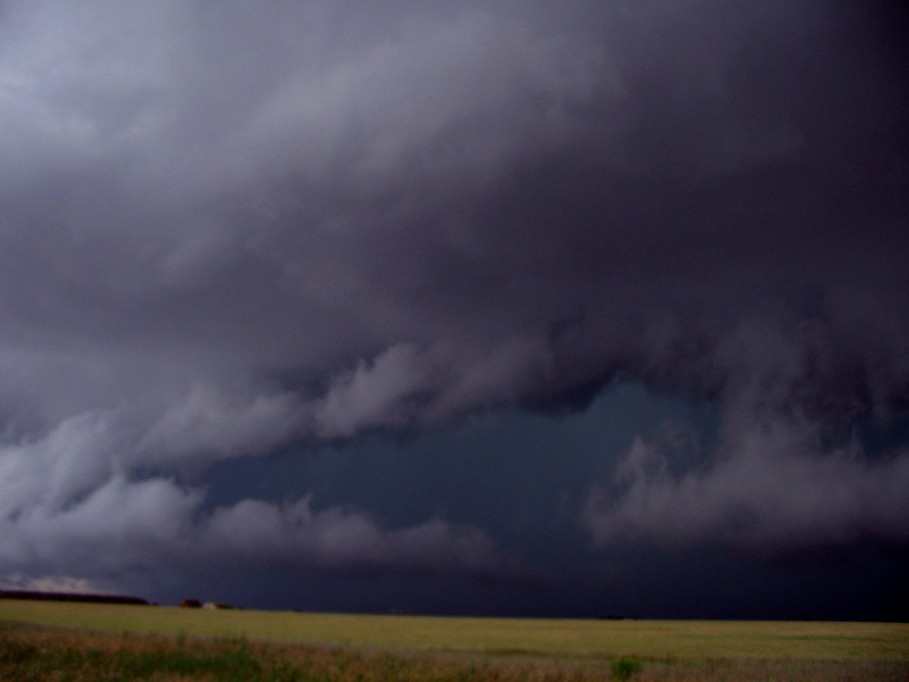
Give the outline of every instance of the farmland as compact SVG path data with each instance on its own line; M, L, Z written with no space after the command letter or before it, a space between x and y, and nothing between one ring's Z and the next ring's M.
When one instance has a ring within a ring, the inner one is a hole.
M321 614L230 610L220 611L142 606L0 600L0 679L80 679L70 667L88 671L84 679L314 679L363 680L399 679L592 680L615 676L646 680L725 680L758 679L816 680L909 679L909 624L697 621L626 621L491 619Z

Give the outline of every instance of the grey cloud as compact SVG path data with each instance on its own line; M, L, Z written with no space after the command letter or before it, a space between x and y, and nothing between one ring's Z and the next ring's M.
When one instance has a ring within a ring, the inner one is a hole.
M638 439L622 464L618 494L597 489L589 499L582 520L598 547L645 542L667 547L682 547L717 544L770 554L812 548L826 549L847 546L864 538L899 544L909 540L909 528L904 514L909 486L909 454L904 450L891 453L886 460L868 463L859 452L848 449L826 452L800 448L798 428L777 423L765 432L747 433L739 450L729 453L710 470L671 474L666 459Z
M138 442L131 446L139 463L162 463L179 464L181 459L191 458L195 461L203 458L216 459L266 453L273 449L306 432L306 414L297 396L287 392L251 396L245 393L238 396L225 395L214 388L196 384L192 386L187 394L169 402L158 419L144 432Z
M115 475L87 493L82 501L73 501L61 508L35 501L3 519L4 538L0 552L6 565L46 574L56 568L62 573L88 577L101 576L108 577L129 568L155 561L154 557L175 557L174 541L180 539L189 515L201 500L201 492L181 490L167 480L155 479L131 483L121 476Z
M861 390L837 391L835 385L850 373L836 364L843 358L830 347L835 341L817 325L807 324L788 332L764 321L750 320L725 337L715 356L724 376L717 450L711 455L674 428L666 432L671 437L648 444L638 437L618 468L612 486L593 489L581 519L596 544L606 547L629 542L653 542L667 547L718 544L771 553L815 547L842 547L866 538L900 545L909 539L909 525L902 511L909 500L909 452L903 447L870 456L855 432L844 434L841 421L870 408L870 402L862 405Z
M92 593L97 594L105 592L104 588L86 580L67 576L46 576L34 577L19 573L15 573L3 577L1 584L3 589L18 590L74 593L85 594Z
M58 567L83 579L111 578L119 572L177 562L194 567L220 560L263 567L281 565L310 570L386 570L446 573L495 574L514 568L514 560L499 554L492 539L480 529L435 519L410 527L385 529L367 515L337 508L314 511L308 497L282 506L249 498L204 515L200 510L207 494L203 488L186 488L165 477L134 479L136 470L150 467L169 470L197 467L218 458L260 453L285 438L303 413L285 395L257 397L251 404L238 404L198 385L183 400L175 400L145 432L129 430L141 424L141 415L102 410L68 418L39 440L6 446L0 452L0 560L5 565L46 575Z
M355 370L344 376L336 378L316 409L319 434L326 437L349 437L360 429L373 426L401 426L409 416L404 410L406 398L429 389L427 378L417 365L417 349L411 345L398 345L388 349L375 358L369 365L361 361Z
M413 425L424 427L439 426L470 410L513 404L541 377L553 374L552 349L541 334L526 334L503 339L495 346L470 351L442 342L423 349L411 344L399 344L389 347L368 362L360 361L354 370L335 375L327 391L315 403L313 416L318 436L330 438L354 436L358 431L375 427L398 428Z
M24 572L39 575L68 575L105 582L128 571L166 569L178 563L188 570L216 564L263 569L284 565L302 571L385 571L442 574L499 575L516 570L515 560L500 553L491 538L480 529L433 519L411 527L385 529L365 514L335 507L314 511L308 497L281 505L250 499L204 514L200 512L205 490L183 488L170 479L156 478L132 481L116 474L79 498L62 507L37 499L0 518L3 539L0 543L0 558L9 573Z
M909 281L906 274L906 79L884 6L871 3L502 3L272 4L254 9L241 3L37 3L4 5L0 37L0 428L4 479L25 481L2 502L8 524L25 524L29 503L54 512L34 524L77 523L59 511L117 491L145 466L171 474L226 458L263 454L301 438L353 438L366 429L436 427L473 411L509 406L574 407L616 376L719 405L725 430L715 471L683 480L637 477L630 490L658 490L668 501L626 512L626 527L647 529L694 485L719 510L728 489L758 461L787 482L813 475L833 486L849 480L867 498L886 480L860 449L848 465L837 448L785 446L774 456L752 453L764 426L823 435L845 420L872 419L881 424L905 414L909 387ZM197 498L161 480L135 488L137 503L191 508ZM887 505L865 517L831 503L825 518L877 532L887 524ZM232 512L281 532L299 510L248 506ZM373 557L394 557L410 541L376 530L386 544ZM785 522L752 498L751 505L781 537ZM459 530L432 527L424 532L457 544ZM901 477L903 456L896 454L891 474Z
M116 453L117 438L111 425L112 419L110 413L96 412L67 418L41 439L3 447L0 462L3 489L2 510L5 518L18 518L29 505L40 504L56 510L64 508L69 500L84 494L110 475Z
M207 521L204 531L204 551L245 559L253 564L279 562L298 567L322 569L388 569L437 573L454 573L463 572L481 575L496 575L514 568L513 560L499 554L492 540L480 529L434 519L412 527L388 530L380 528L369 516L336 508L316 512L311 509L310 499L304 498L294 503L280 506L247 499L230 508L216 510Z

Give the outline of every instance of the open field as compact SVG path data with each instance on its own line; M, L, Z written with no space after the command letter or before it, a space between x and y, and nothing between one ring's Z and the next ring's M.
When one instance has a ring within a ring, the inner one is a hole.
M829 680L909 680L909 624L853 623L532 620L343 615L248 611L215 611L158 607L0 600L0 679L54 679L48 672L74 666L95 672L85 679L263 679L379 680L383 679L576 680L608 679L614 672L642 680ZM57 672L57 679L80 679Z

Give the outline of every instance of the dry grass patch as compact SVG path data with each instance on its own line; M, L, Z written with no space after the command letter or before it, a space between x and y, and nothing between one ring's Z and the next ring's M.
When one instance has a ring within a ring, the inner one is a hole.
M644 680L817 680L909 680L909 625L889 623L844 623L540 620L380 616L248 611L212 611L157 607L0 600L0 680L302 680L371 682L380 680L577 681L613 679Z
M515 655L483 655L474 653L389 650L365 647L337 647L282 643L148 635L87 633L6 623L0 625L0 679L13 682L39 681L72 682L127 680L227 680L296 682L379 682L384 680L510 682L527 680L543 682L589 682L608 679L664 681L696 680L710 682L750 680L797 680L805 682L867 680L901 681L909 678L909 665L906 661L850 659L836 660L763 659L759 658L645 659L632 658L578 659Z

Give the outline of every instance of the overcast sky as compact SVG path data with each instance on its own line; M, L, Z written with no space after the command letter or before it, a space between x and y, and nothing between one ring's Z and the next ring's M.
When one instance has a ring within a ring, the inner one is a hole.
M122 591L169 603L190 596L271 608L581 616L907 618L909 609L909 75L902 53L907 14L894 3L791 0L763 2L340 2L46 1L0 3L0 585Z

